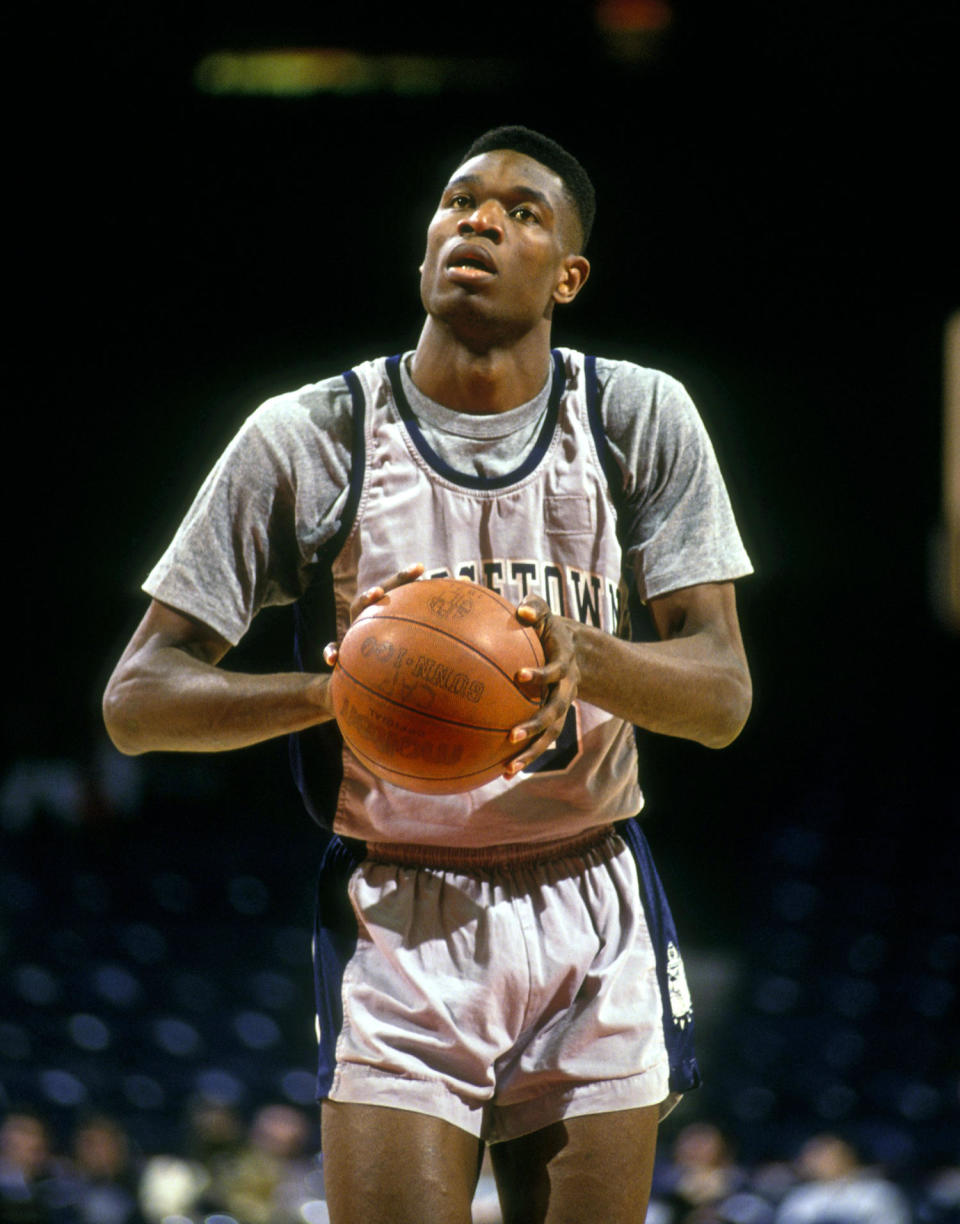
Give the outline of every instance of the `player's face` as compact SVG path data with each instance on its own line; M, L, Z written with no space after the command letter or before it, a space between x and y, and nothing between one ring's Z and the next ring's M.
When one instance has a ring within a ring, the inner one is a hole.
M559 177L540 163L513 150L484 153L461 165L445 188L427 234L427 246L421 276L421 296L427 313L450 324L457 330L495 340L523 334L550 317L555 303L572 300L586 279L590 264L575 252L579 233L577 218Z

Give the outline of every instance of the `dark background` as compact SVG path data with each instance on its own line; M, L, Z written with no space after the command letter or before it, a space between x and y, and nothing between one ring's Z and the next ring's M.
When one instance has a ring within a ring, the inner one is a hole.
M72 764L83 794L67 816L41 801L4 835L24 902L10 903L5 929L15 951L23 926L45 935L48 880L91 926L111 918L76 890L77 859L121 909L138 892L121 857L131 846L183 876L194 853L197 906L216 891L219 859L251 872L272 854L291 871L289 921L307 923L316 839L289 782L280 743L231 757L140 761L133 809L109 789L117 773L98 718L101 687L145 605L139 587L211 464L244 415L266 396L415 343L420 324L416 268L437 188L475 134L501 122L522 122L552 134L579 155L596 182L599 204L589 288L554 328L557 342L666 369L687 383L712 433L757 575L741 583L740 610L756 685L754 715L738 743L722 753L653 738L644 743L649 833L717 1017L703 1016L713 1086L700 1102L759 1147L817 1125L885 1123L909 1147L920 1133L956 1135L956 1027L957 693L959 643L934 616L930 549L939 514L943 327L958 303L955 184L957 17L949 4L674 4L671 25L638 60L613 57L587 3L516 7L267 5L247 20L231 5L93 5L81 27L46 41L35 31L13 73L11 162L23 219L6 235L16 288L7 527L14 546L4 730L8 783L21 765ZM277 45L333 46L495 60L485 83L424 96L212 97L194 88L194 66L210 50ZM818 1024L860 1036L861 1054L791 1080L784 1065L820 1041ZM289 621L266 614L230 665L287 667ZM829 994L865 983L875 991L864 1011ZM941 983L940 1003L917 1009L919 981ZM927 1052L902 1059L903 1034Z

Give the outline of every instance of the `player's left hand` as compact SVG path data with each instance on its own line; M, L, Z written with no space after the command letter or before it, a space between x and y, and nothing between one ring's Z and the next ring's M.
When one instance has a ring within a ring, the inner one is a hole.
M511 759L503 775L511 779L553 744L563 728L569 708L578 692L580 675L572 629L564 618L555 616L541 597L529 594L517 608L517 617L522 623L535 629L543 646L546 661L541 668L522 668L515 676L516 682L523 685L539 683L546 694L546 700L537 714L531 719L514 727L510 734L511 741L522 747L518 755Z

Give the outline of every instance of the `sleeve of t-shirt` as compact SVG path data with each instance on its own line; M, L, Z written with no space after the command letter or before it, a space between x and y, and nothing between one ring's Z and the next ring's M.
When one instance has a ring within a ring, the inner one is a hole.
M622 529L625 557L634 572L642 600L700 583L730 580L753 573L710 439L696 408L681 382L664 373L626 362L597 362L602 409L609 444L623 476L624 500Z
M337 532L345 503L350 470L351 398L344 380L333 379L267 401L249 416L205 480L172 541L143 584L145 593L203 622L236 646L255 616L263 607L294 602L305 590L317 551Z

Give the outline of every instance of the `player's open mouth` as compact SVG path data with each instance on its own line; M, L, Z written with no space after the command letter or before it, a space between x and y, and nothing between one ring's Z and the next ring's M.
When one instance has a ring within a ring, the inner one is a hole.
M451 253L446 263L447 270L457 279L475 280L488 278L497 274L497 269L492 259L482 247L474 244L459 244Z

